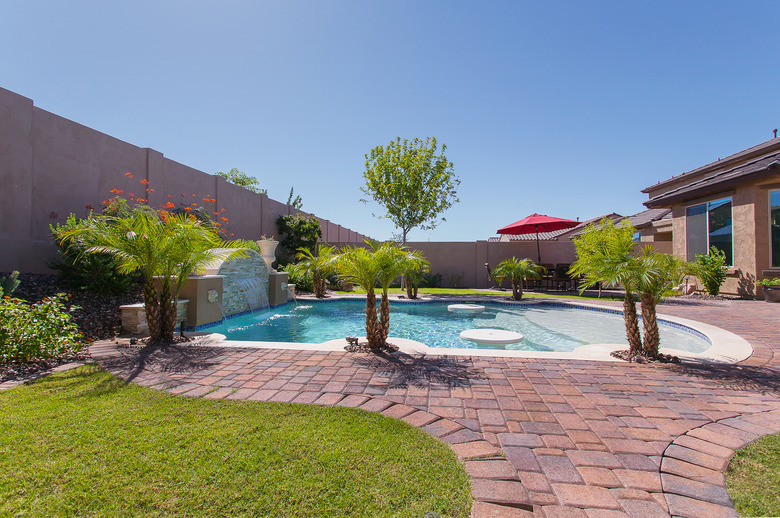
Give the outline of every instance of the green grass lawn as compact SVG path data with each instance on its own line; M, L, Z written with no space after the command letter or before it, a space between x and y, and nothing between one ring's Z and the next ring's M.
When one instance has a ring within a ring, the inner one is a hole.
M215 401L178 397L126 383L94 366L86 366L0 393L0 516L267 516L271 517L312 516L422 517L429 511L443 516L468 517L471 498L468 476L448 447L420 430L382 415L348 408L232 401Z
M775 434L763 438L747 446L738 452L731 461L726 474L729 493L740 516L780 516L780 434Z

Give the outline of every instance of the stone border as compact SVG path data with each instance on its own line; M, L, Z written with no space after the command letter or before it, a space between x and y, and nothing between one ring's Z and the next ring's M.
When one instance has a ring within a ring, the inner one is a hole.
M660 468L663 493L668 505L670 514L674 516L690 516L727 517L738 516L727 490L725 472L731 459L738 450L764 436L780 432L780 410L773 410L744 416L726 418L694 428L676 438L664 451Z

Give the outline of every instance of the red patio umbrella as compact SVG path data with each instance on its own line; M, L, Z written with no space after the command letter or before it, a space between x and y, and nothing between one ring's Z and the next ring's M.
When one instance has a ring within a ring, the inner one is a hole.
M514 235L536 233L538 259L538 263L541 263L540 247L539 242L539 232L550 232L575 227L581 223L577 221L541 215L535 213L500 229L496 233Z

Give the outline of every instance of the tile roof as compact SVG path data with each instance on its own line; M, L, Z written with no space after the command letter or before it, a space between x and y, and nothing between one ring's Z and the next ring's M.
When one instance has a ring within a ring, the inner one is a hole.
M665 208L659 209L649 209L627 217L623 217L613 213L607 216L615 222L627 220L635 227L639 229L649 225L656 221L671 218L671 209ZM584 227L588 224L598 222L606 216L601 217L592 219L575 228L576 232L572 233L571 238L581 235L585 231Z
M672 210L669 208L656 208L654 209L649 209L628 217L629 222L636 228L641 228L659 220L671 218L671 214Z

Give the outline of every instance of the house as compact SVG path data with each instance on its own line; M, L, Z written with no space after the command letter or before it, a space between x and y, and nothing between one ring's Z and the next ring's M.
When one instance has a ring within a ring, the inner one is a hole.
M780 137L771 140L643 189L650 199L643 204L650 209L671 208L672 252L691 262L697 254L704 254L713 246L724 252L729 268L726 281L721 289L721 293L755 297L757 293L756 281L768 277L780 276Z

